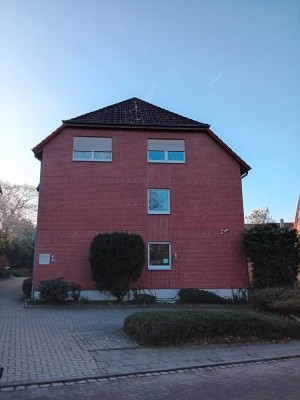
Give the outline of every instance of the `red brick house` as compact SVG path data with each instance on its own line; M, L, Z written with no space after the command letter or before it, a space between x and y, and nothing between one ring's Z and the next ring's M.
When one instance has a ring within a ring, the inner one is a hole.
M297 230L298 234L300 234L300 195L299 195L296 211L295 220L293 228Z
M241 180L251 168L210 130L210 126L171 112L136 98L127 100L75 118L63 121L61 126L33 149L36 158L41 161L41 175L39 189L39 205L34 270L34 291L42 279L61 277L81 284L85 295L96 298L99 294L92 282L89 261L89 245L94 236L101 232L126 231L138 233L142 236L147 247L148 261L136 286L143 288L149 288L160 298L174 298L179 289L192 287L213 290L222 295L231 295L231 289L248 288L247 266L240 239L244 226L244 222Z

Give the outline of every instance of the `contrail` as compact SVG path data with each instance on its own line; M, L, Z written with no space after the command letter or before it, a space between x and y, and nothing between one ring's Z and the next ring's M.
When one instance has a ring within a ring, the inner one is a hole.
M209 87L213 85L222 75L222 73L220 73L217 77L212 80L208 86Z

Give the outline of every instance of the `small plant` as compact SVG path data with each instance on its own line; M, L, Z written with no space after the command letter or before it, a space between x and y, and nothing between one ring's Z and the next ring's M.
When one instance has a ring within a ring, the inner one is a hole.
M71 297L72 299L77 301L80 297L81 290L81 286L74 282L69 283L69 282L64 281L64 278L60 277L52 280L44 280L40 282L38 289L40 293L40 300L51 303L52 302L61 302Z
M179 299L180 303L191 304L226 304L227 300L219 296L214 293L203 290L195 289L181 289L179 292Z
M152 304L156 304L156 296L154 296L154 295L142 292L141 291L140 289L133 289L133 296L132 303L137 304L146 304L150 305Z
M69 292L71 292L70 296L75 300L77 301L80 297L81 291L81 285L77 283L73 282L71 282L69 286Z
M22 290L25 297L28 298L31 296L32 288L32 278L28 278L24 280L22 286Z
M247 293L247 289L238 289L236 290L232 289L232 303L235 304L243 304L247 303L248 298Z
M41 281L38 289L40 293L40 298L42 301L49 302L61 302L67 299L68 298L69 284L63 280L65 278L55 278L57 279L49 280L45 280Z
M91 302L91 301L88 297L84 296L80 296L79 301L80 303L85 304L90 304Z

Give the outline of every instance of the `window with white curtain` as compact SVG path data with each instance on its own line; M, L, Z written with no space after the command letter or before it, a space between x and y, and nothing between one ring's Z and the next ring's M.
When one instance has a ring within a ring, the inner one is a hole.
M95 162L108 161L108 162L112 161L112 138L94 137L73 137L73 160L76 161L97 161Z
M148 162L157 163L185 163L185 140L174 140L152 139L148 139Z

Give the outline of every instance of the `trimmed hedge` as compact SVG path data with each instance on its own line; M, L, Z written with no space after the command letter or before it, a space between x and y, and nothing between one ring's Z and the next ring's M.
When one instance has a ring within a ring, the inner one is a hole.
M135 313L127 317L124 322L124 331L132 338L142 345L171 345L185 343L199 343L212 342L235 341L250 341L262 339L267 340L276 340L288 338L300 339L300 324L294 321L290 321L280 318L256 313L252 311L231 310L221 311L204 311L159 311L141 312Z
M181 289L179 292L179 299L180 303L191 304L224 304L228 303L228 301L212 292L196 289Z
M279 288L270 288L260 289L256 290L250 294L250 302L253 307L263 310L275 312L284 315L294 314L300 316L300 288L277 287Z
M259 289L270 287L278 287L286 285L292 285L297 282L297 277L299 272L300 258L300 239L296 230L284 228L280 228L273 224L260 224L246 230L243 236L243 241L247 257L252 264L253 272L253 287Z

